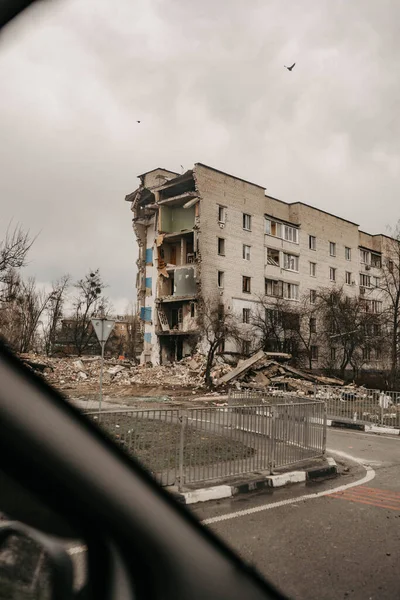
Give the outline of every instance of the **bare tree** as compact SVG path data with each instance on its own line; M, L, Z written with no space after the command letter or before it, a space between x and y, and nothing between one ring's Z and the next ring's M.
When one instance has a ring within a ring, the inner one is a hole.
M384 256L382 258L381 273L382 277L380 286L385 300L386 309L385 312L387 331L390 348L390 371L389 378L391 387L394 387L398 376L400 353L400 220L392 232L391 238L385 238Z
M58 330L62 316L65 299L66 294L70 280L70 275L65 275L52 284L52 290L49 297L46 309L46 322L43 327L44 349L47 355L53 354L54 346L57 336Z
M375 310L369 310L368 300L358 296L348 297L342 288L327 288L318 290L317 303L321 330L319 334L319 338L331 357L327 362L331 368L333 361L337 366L343 379L346 371L350 365L355 376L367 359L369 348L376 343L381 333L381 315ZM335 348L335 358L332 357L331 348Z
M213 386L211 371L217 351L223 352L226 342L232 340L236 342L242 338L242 333L235 315L217 298L203 298L199 305L197 320L197 325L200 337L205 345L207 358L205 373L205 383L208 388Z
M282 327L286 337L292 340L292 345L296 350L296 354L295 358L297 362L304 363L309 369L313 369L313 346L317 345L319 321L318 314L318 305L310 301L310 295L307 291L300 299L299 303L291 303L287 301L282 307Z
M124 317L128 324L127 338L126 345L126 353L128 357L135 362L137 362L137 357L140 353L142 349L141 323L138 314L134 310L133 304L131 302L128 310Z
M29 352L38 347L38 330L40 322L49 301L49 294L43 289L38 289L34 278L30 278L25 282L17 271L10 270L5 289L7 299L1 303L0 318L0 324L1 332L8 341L11 347L18 352Z
M12 230L8 227L5 237L0 243L0 284L7 284L7 280L9 276L10 271L19 269L26 264L26 256L34 241L31 238L29 232L25 232L20 225L16 225Z
M266 351L279 352L290 352L295 362L298 358L298 338L297 334L299 327L299 316L296 306L282 298L273 298L266 296L259 296L257 303L252 313L251 322L254 336L254 345L256 349L262 349Z
M101 312L106 316L110 311L110 305L108 300L102 294L106 286L100 275L99 268L88 273L74 284L78 294L74 297L70 332L71 338L71 344L80 357L88 347L89 343L95 340L95 335L91 323L91 319Z

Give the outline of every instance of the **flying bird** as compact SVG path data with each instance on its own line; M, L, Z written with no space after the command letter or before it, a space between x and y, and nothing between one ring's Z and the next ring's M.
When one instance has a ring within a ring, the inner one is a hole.
M139 120L137 120L137 123L141 123L141 121Z
M296 64L297 63L294 63L289 67L285 65L284 67L289 71L292 71Z

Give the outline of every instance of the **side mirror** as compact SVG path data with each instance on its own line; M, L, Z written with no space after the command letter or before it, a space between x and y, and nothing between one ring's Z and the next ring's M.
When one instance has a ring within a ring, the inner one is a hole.
M64 545L56 539L28 526L19 522L8 521L0 524L0 600L70 600L74 598L73 581L73 566L72 561Z

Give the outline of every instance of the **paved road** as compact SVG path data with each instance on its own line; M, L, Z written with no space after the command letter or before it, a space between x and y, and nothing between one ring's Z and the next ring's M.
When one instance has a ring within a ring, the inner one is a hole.
M350 431L329 430L328 447L343 454L335 456L350 466L349 471L338 480L274 491L269 495L242 496L235 499L195 507L194 512L243 557L292 598L305 599L317 598L324 600L341 598L367 600L400 598L400 439ZM362 462L349 461L350 456ZM350 488L357 481L362 484ZM342 487L347 487L341 491L333 491Z

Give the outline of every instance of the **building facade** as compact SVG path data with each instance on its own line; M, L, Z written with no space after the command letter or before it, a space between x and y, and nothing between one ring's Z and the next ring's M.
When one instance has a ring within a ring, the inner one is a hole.
M181 174L158 168L139 176L139 188L127 196L133 212L133 225L139 248L137 287L138 308L142 320L144 347L142 360L155 364L177 360L191 354L198 340L196 320L199 299L220 298L220 302L251 327L249 316L264 297L274 303L279 298L295 303L307 293L312 298L317 289L343 286L348 296L365 296L366 309L377 313L382 312L382 295L380 285L382 258L388 238L383 235L371 235L360 230L357 224L300 202L287 203L267 195L264 187L241 179L197 162L193 168ZM315 366L318 369L318 341L316 337ZM369 357L373 367L377 357Z

